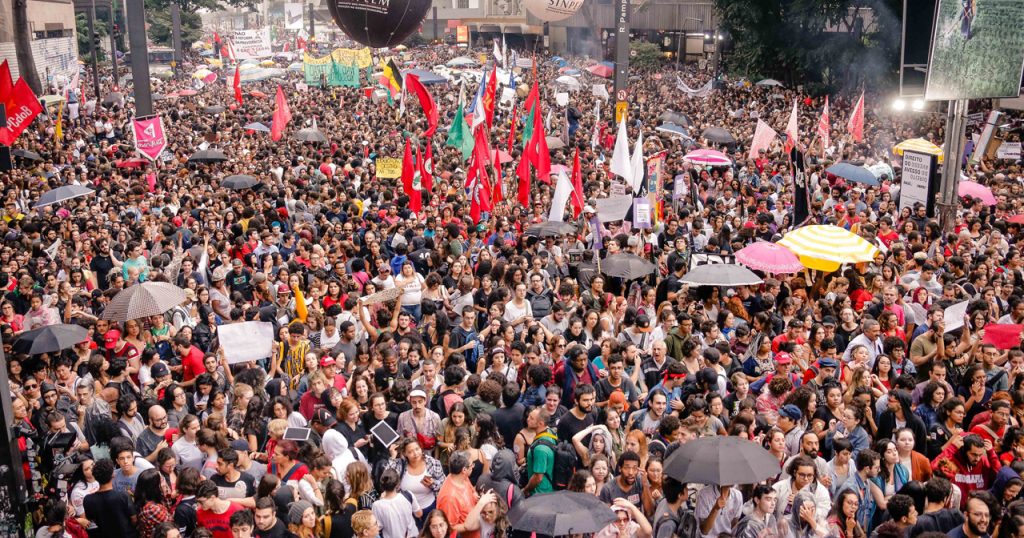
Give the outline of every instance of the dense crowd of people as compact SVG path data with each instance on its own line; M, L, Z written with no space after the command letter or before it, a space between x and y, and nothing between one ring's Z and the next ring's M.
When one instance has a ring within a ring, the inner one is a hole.
M427 121L412 102L400 117L395 106L351 88L294 89L297 79L246 83L241 107L224 83L156 102L171 144L155 163L130 168L132 100L100 103L89 93L72 96L63 116L64 139L54 141L55 113L40 118L16 144L43 156L4 175L0 255L0 326L36 536L300 538L501 538L514 534L508 512L529 497L571 491L595 495L618 515L599 538L782 537L1024 536L1024 355L1019 341L997 346L984 336L987 327L1024 323L1022 229L1009 219L1022 212L1020 163L988 158L964 171L994 191L998 204L960 198L949 234L921 207L899 208L900 173L892 145L911 136L943 140L939 114L893 115L869 92L865 138L857 143L841 132L856 96L831 95L834 147L821 149L815 133L823 98L724 78L705 98L683 94L674 79L698 88L710 74L668 64L630 80L629 139L643 132L647 154L665 151L663 213L651 229L593 219L594 208L618 180L607 170L616 132L609 105L597 119L591 91L570 92L571 115L554 102L559 65L538 57L536 72L549 134L573 119L569 145L551 152L553 163L569 167L579 150L586 204L571 233L537 238L525 231L548 220L553 188L547 178L534 179L528 207L515 200L520 141L509 144L511 109L498 107L488 142L514 151L503 166L505 197L478 223L471 218L463 153L443 143L459 103L457 86L430 86L444 127L427 139ZM754 158L746 153L758 118L781 131L798 96L813 223L844 227L881 247L876 260L836 271L765 276L761 285L724 288L683 284L695 253L728 256L754 240L776 241L795 225L793 168L780 140ZM738 436L760 444L779 461L779 473L763 483L731 486L680 483L663 469L679 445L707 436ZM397 180L377 177L375 159L401 156L406 139L433 147L435 180L418 215ZM162 315L118 323L103 319L104 308L120 291L143 282L169 282L184 289L186 301ZM275 325L273 353L261 360L230 365L217 338L223 325L256 320ZM11 348L20 333L58 323L81 324L89 338L59 353L24 355ZM740 142L724 147L734 167L695 167L681 158L710 126L724 127ZM656 263L656 273L630 281L603 275L598 260L627 251ZM243 126L270 119L277 84L285 87L293 122L281 142ZM838 160L889 166L877 186L848 183L822 172ZM436 45L395 54L405 67L439 65L464 51ZM62 185L89 185L97 194L35 209L39 194ZM667 108L686 116L692 140L654 132ZM209 165L187 162L200 147L221 148L230 160ZM256 189L230 190L220 185L231 174L251 174L262 182ZM299 142L289 134L316 121L327 144ZM153 84L165 96L195 84L184 78ZM965 320L945 320L945 308L969 300ZM392 288L400 290L393 301L366 301L367 296ZM530 69L522 69L522 89L532 83Z

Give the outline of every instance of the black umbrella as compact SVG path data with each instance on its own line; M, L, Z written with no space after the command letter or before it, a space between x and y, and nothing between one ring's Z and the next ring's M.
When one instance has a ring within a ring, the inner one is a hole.
M212 106L208 106L203 109L203 112L207 114L218 114L222 113L227 109L223 106L219 105L214 105Z
M680 447L669 456L664 465L664 474L684 483L724 485L753 484L777 475L780 471L780 464L777 458L757 443L734 436L713 436L690 441Z
M121 92L110 92L103 97L101 104L105 106L109 106L119 102L125 98Z
M687 127L691 125L691 123L687 115L669 110L670 111L663 112L659 117L663 122L676 124Z
M233 175L224 179L221 185L226 188L234 190L241 190L251 188L259 184L259 181L255 177L248 175Z
M552 494L535 495L516 505L508 514L511 527L517 530L550 536L562 536L595 533L615 521L616 516L612 509L595 495L578 492L560 491Z
M37 153L29 150L21 149L14 149L11 153L14 157L18 157L23 159L37 161L43 161L42 157Z
M34 206L36 208L42 207L58 203L72 199L93 194L95 191L86 187L77 185L67 185L53 189L42 194Z
M736 140L728 131L720 127L709 127L702 132L702 136L709 141L714 143L726 145L735 144Z
M86 340L88 336L88 330L82 326L70 324L55 324L23 333L17 337L13 343L13 351L31 355L58 352L71 347Z
M624 253L610 256L602 260L600 268L603 273L609 276L620 277L629 280L640 278L655 272L658 267L651 262L634 254Z
M536 224L528 227L524 234L543 238L548 237L556 237L568 234L574 233L576 230L575 226L569 223L556 221L547 221L542 223Z
M229 160L223 151L216 149L210 149L208 150L201 150L192 155L188 160L189 162L204 163L213 163L224 162Z

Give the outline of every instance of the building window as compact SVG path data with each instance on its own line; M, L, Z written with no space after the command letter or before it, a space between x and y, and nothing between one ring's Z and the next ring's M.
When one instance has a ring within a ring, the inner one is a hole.
M468 9L469 7L469 0L458 0L457 7L460 9Z

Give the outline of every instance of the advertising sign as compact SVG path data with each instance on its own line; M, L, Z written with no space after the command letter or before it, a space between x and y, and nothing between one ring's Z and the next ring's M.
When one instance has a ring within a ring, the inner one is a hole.
M935 188L933 184L932 179L935 169L936 157L928 154L905 150L903 156L902 179L900 194L900 210L906 207L912 207L919 202L926 205L929 215L933 214Z

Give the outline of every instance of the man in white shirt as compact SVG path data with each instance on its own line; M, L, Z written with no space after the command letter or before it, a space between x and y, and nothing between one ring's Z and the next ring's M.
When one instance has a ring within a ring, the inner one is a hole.
M702 538L716 537L723 533L730 533L734 522L742 515L743 498L740 492L731 486L706 485L696 494L696 505L694 514L697 520Z

